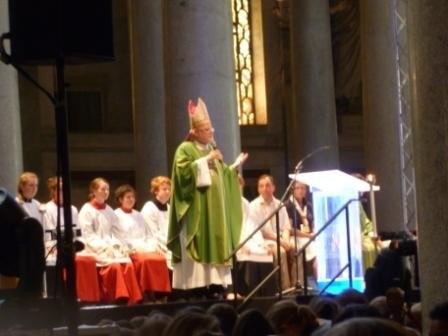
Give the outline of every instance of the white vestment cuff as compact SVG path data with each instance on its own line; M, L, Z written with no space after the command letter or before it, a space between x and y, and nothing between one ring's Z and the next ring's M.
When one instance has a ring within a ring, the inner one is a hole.
M202 158L198 159L195 161L197 168L196 187L207 187L211 185L211 181L210 170L208 164L208 160L207 156Z

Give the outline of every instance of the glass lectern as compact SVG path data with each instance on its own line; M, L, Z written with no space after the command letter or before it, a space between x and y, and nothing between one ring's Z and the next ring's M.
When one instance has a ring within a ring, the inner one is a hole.
M336 294L350 287L363 291L364 285L362 262L361 232L360 223L360 209L362 205L359 200L360 193L378 191L379 187L353 176L338 170L301 173L295 175L291 173L290 177L308 186L312 195L314 218L314 233L318 232L324 225L329 224L316 239L318 279L317 280L319 289L324 289L330 282L332 278L336 277L335 281L325 290L329 293ZM352 265L347 265L350 257Z

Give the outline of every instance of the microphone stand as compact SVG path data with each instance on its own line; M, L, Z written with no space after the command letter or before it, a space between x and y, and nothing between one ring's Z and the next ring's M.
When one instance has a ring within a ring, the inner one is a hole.
M295 290L299 290L301 286L299 276L299 258L300 254L302 255L303 273L304 280L303 287L304 295L308 295L308 278L307 274L306 253L305 249L302 249L302 251L298 252L298 239L297 234L298 230L297 225L297 218L296 209L294 209L294 221L293 225L294 233L294 261L296 265L296 275L297 279L294 287L288 289L283 292L288 293ZM320 147L309 153L298 162L294 169L294 175L284 193L281 199L281 205L283 203L291 192L292 187L296 180L298 174L302 171L304 162L319 152L330 149L331 146L326 145ZM295 207L294 200L293 201L294 208Z
M277 272L279 273L278 280L278 298L282 299L283 292L281 282L282 284L282 279L281 272L282 268L281 263L280 231L279 215L279 211L285 206L284 202L289 194L292 187L295 182L295 178L290 180L290 182L281 198L278 206L257 226L255 230L248 235L234 250L226 260L228 261L233 258L236 254L257 232L264 227L264 225L270 221L272 217L276 216L276 228L277 260L277 265L274 269L246 298L243 302L243 306L247 302L254 293ZM295 168L295 177L299 173L302 168L303 162L305 160L301 160Z
M301 286L299 276L299 256L298 252L297 223L297 218L296 209L294 209L294 221L293 225L294 235L294 261L296 265L296 283L293 287L281 292L285 294L292 292L290 291L299 290ZM290 194L293 187L296 181L296 178L303 168L303 162L308 158L312 156L318 150L316 150L304 157L296 166L294 170L294 176L291 180L284 193L280 201L284 206L284 203ZM306 262L305 249L302 253L303 258L304 290L304 294L307 295L307 281L306 266ZM293 205L295 205L293 199ZM321 148L317 149L320 150Z
M303 163L308 159L317 153L321 151L330 149L332 146L322 146L308 154L302 159L297 164L294 169L294 178L290 182L280 200L279 206L266 217L254 230L251 234L250 234L240 243L237 246L234 250L226 260L229 261L232 257L234 255L268 222L284 205L283 203L286 199L294 183L297 176L303 168Z
M66 270L66 280L64 288L64 295L67 317L68 335L73 336L78 336L78 327L79 313L76 292L76 273L74 262L73 238L71 208L71 197L70 193L71 187L69 155L68 132L68 120L66 107L65 72L65 61L62 49L63 42L62 29L63 25L62 18L62 2L58 2L57 11L57 19L58 45L59 54L54 60L56 72L56 93L53 95L41 85L37 81L15 62L6 51L4 45L4 41L11 38L11 33L0 34L0 60L6 64L10 64L22 75L47 96L54 106L55 110L56 138L56 152L58 161L57 166L57 176L62 177L63 183L63 213L65 229L63 239L59 239L58 244L58 258L62 258L64 266Z
M250 298L264 283L278 271L280 271L279 282L279 295L281 299L282 290L281 289L281 261L279 252L280 248L279 219L278 213L284 205L281 201L278 206L255 228L253 232L252 232L240 243L236 247L227 258L226 261L228 261L236 256L236 253L267 223L272 219L272 217L276 216L276 234L277 250L278 256L277 265L271 273L263 280L261 284L256 287L246 298Z
M302 289L305 296L308 294L308 285L306 257L306 250L302 250L302 252L298 253L299 249L298 244L298 224L297 211L294 207L293 214L293 220L294 244L294 262L296 266L296 281L294 286L284 292L290 292L295 290L298 291ZM300 253L302 256L302 261L303 285L301 282L299 268L299 259ZM294 200L293 198L292 203L295 208Z
M267 222L269 222L274 215L276 216L276 227L277 259L277 265L272 272L267 275L246 297L241 305L244 306L253 295L277 272L279 272L278 283L279 289L278 296L281 300L283 293L281 287L281 255L280 242L279 211L285 206L284 202L288 196L296 180L297 175L299 174L303 167L303 163L309 158L318 152L329 149L331 146L321 146L307 155L301 160L297 164L294 169L294 178L292 178L281 198L278 206L240 243L236 247L227 258L226 261L234 258L236 254L258 231L262 229Z

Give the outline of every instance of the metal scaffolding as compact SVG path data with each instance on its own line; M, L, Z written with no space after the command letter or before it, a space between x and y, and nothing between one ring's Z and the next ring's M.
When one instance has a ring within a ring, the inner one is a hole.
M412 127L410 97L409 64L409 55L407 29L407 18L408 0L394 0L394 21L396 49L397 73L399 97L399 110L398 108L399 120L400 166L401 170L402 199L404 224L407 229L412 230L417 229L417 217L416 194L413 147L412 140Z

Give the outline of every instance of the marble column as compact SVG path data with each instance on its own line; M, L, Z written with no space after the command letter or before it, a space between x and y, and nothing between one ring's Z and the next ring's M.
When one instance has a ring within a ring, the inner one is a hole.
M170 176L170 172L167 165L167 156L165 126L165 86L164 63L163 30L163 15L162 0L152 0L150 1L130 1L132 39L131 41L134 95L134 139L136 183L137 192L140 196L140 203L148 197L149 180L158 175Z
M388 231L401 231L404 227L400 159L399 124L399 83L397 75L398 66L397 59L397 42L395 38L394 13L394 1L386 0L368 0L360 2L361 10L361 47L364 125L366 168L367 172L376 174L377 182L381 187L381 191L376 194L378 229Z
M0 62L0 157L0 187L4 187L14 196L16 192L17 180L23 168L20 111L18 91L18 75L13 67ZM8 12L8 1L0 1L0 33L9 31Z
M448 299L448 270L447 266L448 240L448 118L447 112L448 102L448 19L448 2L444 1L422 0L410 0L409 5L409 34L410 48L412 100L413 134L415 157L419 246L419 253L423 315L427 319L429 311L437 303Z
M240 131L238 126L233 52L232 31L231 1L201 0L173 0L165 2L167 6L167 32L166 36L167 74L167 130L168 156L172 159L175 149L187 134L189 127L187 111L187 103L189 99L195 99L200 96L206 102L215 130L216 143L223 153L225 161L231 163L240 151Z
M292 80L292 112L288 117L287 123L288 135L288 149L290 169L297 161L321 146L332 146L329 150L318 153L308 160L304 167L304 171L312 171L338 168L339 164L337 126L336 122L334 82L329 5L327 0L290 1L290 24Z

